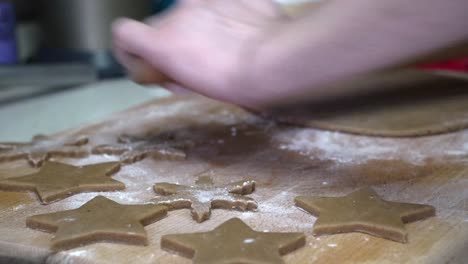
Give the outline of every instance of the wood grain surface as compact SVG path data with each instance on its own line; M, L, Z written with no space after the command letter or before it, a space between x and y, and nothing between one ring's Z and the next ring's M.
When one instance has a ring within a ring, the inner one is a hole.
M62 134L88 134L91 139L90 146L111 143L121 134L138 135L168 133L176 140L192 140L194 145L187 150L188 159L184 161L165 161L148 158L140 162L125 166L113 178L125 183L127 187L123 192L99 193L117 202L131 204L144 204L156 196L151 187L158 182L171 182L191 185L200 174L210 174L218 184L251 178L257 180L257 190L251 195L259 204L258 212L240 212L215 209L208 221L198 224L191 218L189 210L170 211L167 218L146 227L149 238L149 246L133 246L109 243L99 243L57 253L49 250L49 241L54 235L26 228L25 221L27 216L76 208L95 197L98 193L79 194L47 206L41 205L33 193L0 192L0 263L157 263L189 264L190 260L160 250L160 237L165 234L198 232L210 230L230 218L239 217L257 231L305 232L307 236L306 246L284 257L285 263L464 263L468 257L468 147L468 130L428 137L392 139L360 136L277 125L254 116L238 108L197 97L170 97L148 103L116 115L101 123L65 132ZM312 195L331 196L343 195L364 186L371 186L386 200L430 204L436 207L437 217L406 225L409 233L409 243L403 244L359 233L313 237L312 227L316 218L294 207L293 198L299 195ZM0 164L0 179L36 171L24 161ZM70 164L86 164L116 160L116 157L95 155L82 159L59 159Z

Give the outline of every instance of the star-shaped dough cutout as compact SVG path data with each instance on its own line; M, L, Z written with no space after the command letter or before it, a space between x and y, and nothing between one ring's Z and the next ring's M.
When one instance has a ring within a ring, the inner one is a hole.
M112 191L121 190L125 189L125 185L118 181L114 180L109 176L119 171L121 165L117 162L112 162L88 165L79 167L57 162L47 162L35 173L19 177L10 178L0 181L0 190L11 191L32 191L36 192L42 204L47 204L61 200L78 193L89 192Z
M157 183L154 187L155 192L163 196L151 200L157 204L167 205L171 209L175 209L190 208L193 219L200 223L208 219L210 216L212 208L235 209L243 211L250 210L256 210L258 206L256 202L251 198L242 195L251 194L255 189L255 181L251 180L240 181L222 185L214 185L211 177L200 177L194 186L187 186L169 183Z
M100 242L113 242L130 244L135 245L148 245L147 233L143 227L159 220L168 214L166 206L160 206L151 204L143 205L123 205L115 202L102 196L98 196L76 209L47 214L38 215L27 217L26 224L29 228L38 229L47 232L55 232L55 236L50 243L53 250L64 250L82 246L93 243Z
M34 137L30 143L0 143L0 162L7 162L22 159L26 159L32 167L39 167L43 165L43 163L53 157L85 157L89 155L89 151L81 146L88 144L88 137L82 136L56 138L52 138L42 135L38 135Z
M318 217L314 225L313 231L314 235L360 232L404 243L408 242L407 233L404 224L424 219L435 215L435 211L434 207L427 205L393 202L386 201L382 199L370 188L364 188L342 197L314 197L300 196L295 198L295 205Z
M150 156L156 159L177 160L186 160L186 153L178 148L185 147L184 142L177 143L168 141L161 142L161 138L151 138L147 139L123 135L118 138L118 142L115 144L100 145L93 148L92 153L96 154L119 155L121 163L129 164L137 162Z
M193 259L193 264L223 264L234 263L257 264L279 264L284 262L281 256L289 253L299 248L304 246L306 241L304 233L290 233L258 232L253 230L237 217L227 221L211 231L201 233L164 235L161 240L161 245L162 249Z

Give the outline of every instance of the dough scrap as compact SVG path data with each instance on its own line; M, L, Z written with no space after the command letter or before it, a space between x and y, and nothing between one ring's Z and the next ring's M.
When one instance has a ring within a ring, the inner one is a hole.
M126 189L124 184L109 177L120 170L120 163L116 162L112 162L88 165L79 167L57 162L47 162L36 172L28 175L10 178L0 181L0 190L9 191L32 191L36 192L42 204L49 204L66 198L75 194L86 192L113 191Z
M255 231L238 218L233 218L223 223L213 230L208 232L188 234L178 234L164 235L161 240L161 248L167 251L173 252L187 258L192 258L194 264L242 263L255 264L261 264L266 263L277 264L284 263L281 257L304 246L306 241L304 233L291 233L259 232Z
M26 159L31 167L39 167L43 165L43 163L53 157L62 157L79 158L89 156L89 151L81 146L88 144L89 140L88 137L84 136L53 138L43 135L38 135L34 137L30 143L0 143L0 162L7 162L22 159Z
M364 188L342 197L318 197L300 196L295 198L296 207L297 206L319 218L315 222L313 229L314 235L335 234L341 233L358 232L365 233L403 243L408 243L407 233L404 224L424 219L435 215L435 208L429 205L425 205L406 203L390 202L382 199L370 188Z
M185 147L185 142L177 143L166 141L161 142L161 140L157 138L151 138L147 139L131 136L123 135L118 138L118 143L111 145L100 145L93 148L92 153L96 154L119 155L121 163L129 164L137 162L144 159L149 156L159 159L174 160L186 160L186 153L179 148Z
M211 177L199 177L195 185L191 186L187 186L169 183L157 183L154 187L154 191L162 196L152 200L154 203L168 206L171 209L175 209L190 208L193 219L200 223L210 218L211 208L234 209L243 211L250 210L256 210L258 206L256 202L251 198L242 195L251 194L255 189L255 181L251 180L240 181L222 185L214 185Z
M123 205L115 202L102 196L97 196L80 207L76 209L46 214L31 216L27 218L26 223L27 227L34 229L38 229L47 232L56 232L55 236L50 243L53 250L65 250L98 242L115 242L136 245L148 245L147 235L144 227L161 219L167 215L167 207L152 204L140 205Z
M339 86L335 89L352 90L357 91L362 88L363 93L347 97L334 98L322 103L302 105L274 110L269 114L280 123L347 133L371 136L396 137L410 137L423 136L447 133L468 128L468 77L448 76L447 74L415 71L388 74L368 79L364 79ZM377 87L382 88L382 92L371 91Z

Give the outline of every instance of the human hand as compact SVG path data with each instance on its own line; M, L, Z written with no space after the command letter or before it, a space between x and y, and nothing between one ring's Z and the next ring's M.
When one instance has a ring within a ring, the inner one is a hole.
M275 31L276 27L285 22L286 18L274 2L267 0L182 0L174 9L163 15L151 18L146 24L126 19L121 19L115 23L113 29L115 54L136 81L142 83L154 83L168 85L175 84L210 97L246 106L255 106L256 96L253 87L260 78L252 78L250 63L254 56L261 42L266 40Z

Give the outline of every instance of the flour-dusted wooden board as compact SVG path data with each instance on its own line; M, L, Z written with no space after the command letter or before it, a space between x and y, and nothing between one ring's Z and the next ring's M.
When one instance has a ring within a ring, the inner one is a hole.
M245 212L214 210L210 220L200 224L193 221L188 210L173 211L164 219L146 227L151 245L145 247L106 243L99 243L58 253L51 252L47 247L53 235L25 228L26 216L76 208L95 197L97 193L79 194L47 206L40 205L35 196L29 193L0 192L0 263L16 260L22 260L33 263L191 263L190 260L160 250L160 239L163 234L206 231L233 217L239 217L255 229L282 232L306 232L307 246L283 257L286 263L466 263L468 256L468 131L436 136L410 139L375 138L291 127L281 127L259 119L238 108L199 98L174 98L158 100L117 115L101 123L65 133L87 133L91 138L91 145L111 142L118 134L172 133L177 140L191 139L194 143L186 161L161 161L150 159L126 166L113 177L127 184L127 191L102 194L118 202L131 204L144 203L156 196L152 190L153 184L159 182L174 182L191 185L200 173L211 173L218 184L250 178L257 180L257 189L251 196L259 202L259 212ZM316 237L312 236L312 227L316 218L294 207L293 198L299 195L316 195L331 196L342 195L364 186L373 186L380 195L389 200L416 203L426 203L436 207L438 216L423 221L408 224L409 244L402 244L359 233ZM22 161L0 164L0 177L4 178L35 171ZM60 161L74 164L85 164L116 160L116 157L94 155L84 159L64 159Z

